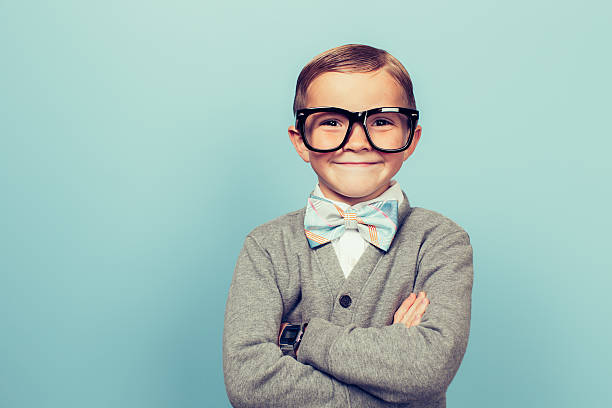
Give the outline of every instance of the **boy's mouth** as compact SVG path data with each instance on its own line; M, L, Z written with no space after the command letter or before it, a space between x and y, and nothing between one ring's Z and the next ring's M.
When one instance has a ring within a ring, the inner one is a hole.
M380 163L378 162L336 162L336 164L338 164L348 166L369 166L374 165Z

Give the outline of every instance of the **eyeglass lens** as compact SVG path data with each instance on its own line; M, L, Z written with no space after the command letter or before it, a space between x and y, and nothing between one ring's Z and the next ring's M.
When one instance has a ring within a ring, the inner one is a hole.
M366 124L367 130L373 144L377 147L383 149L398 149L405 146L410 135L411 129L411 122L407 115L397 112L380 112L367 117ZM350 121L348 117L343 114L334 112L318 112L310 115L306 118L304 129L306 139L312 147L323 150L337 148L342 142L346 136Z

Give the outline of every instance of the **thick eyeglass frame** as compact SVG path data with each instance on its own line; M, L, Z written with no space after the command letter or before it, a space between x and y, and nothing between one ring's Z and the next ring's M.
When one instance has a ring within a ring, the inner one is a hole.
M355 112L336 107L315 107L313 108L304 108L296 111L296 127L300 133L305 146L310 150L323 153L335 151L340 149L348 142L353 123L358 122L362 124L364 128L367 140L373 148L381 152L392 153L404 151L410 146L412 141L419 117L419 110L401 107L382 107L361 111ZM366 121L369 115L383 112L397 112L405 114L411 122L410 134L406 145L400 148L394 149L386 149L380 148L374 144L368 132ZM306 119L310 115L319 112L333 112L343 114L347 116L349 120L349 126L342 142L336 148L330 149L317 149L310 145L306 139L304 130Z

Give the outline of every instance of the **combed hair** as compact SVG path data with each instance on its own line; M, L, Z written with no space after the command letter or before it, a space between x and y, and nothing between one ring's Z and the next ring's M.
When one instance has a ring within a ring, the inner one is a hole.
M412 82L409 74L403 65L394 57L384 50L361 44L347 44L330 49L317 55L304 67L298 76L293 106L294 116L298 109L306 108L306 93L309 86L315 78L324 73L329 72L358 73L372 72L382 68L388 72L399 84L403 88L408 108L416 109L416 104L414 99Z

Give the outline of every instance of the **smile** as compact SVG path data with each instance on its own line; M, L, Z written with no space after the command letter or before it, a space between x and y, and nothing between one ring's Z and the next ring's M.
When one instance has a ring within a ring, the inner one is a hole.
M369 163L371 162L337 162L335 163L343 166L354 167L367 167L379 164L379 162Z

